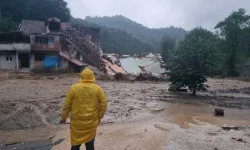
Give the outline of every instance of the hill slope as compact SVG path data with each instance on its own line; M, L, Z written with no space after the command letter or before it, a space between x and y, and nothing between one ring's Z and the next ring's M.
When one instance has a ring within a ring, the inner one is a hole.
M139 53L148 52L154 51L154 47L141 41L135 38L126 32L118 29L104 28L102 28L100 35L101 39L100 42L103 50L106 52L112 53L127 54Z
M105 53L106 52L110 53L127 54L139 53L155 51L155 48L149 44L143 42L135 38L125 31L114 28L108 28L100 26L99 24L91 23L85 20L77 18L72 18L71 21L74 24L80 24L84 26L89 27L101 28L100 37L100 42L101 46Z
M123 16L119 15L118 16L108 17L86 17L85 20L90 23L94 23L104 27L111 28L119 29L124 31L131 35L135 38L139 40L144 43L146 43L154 47L154 51L160 51L160 42L163 36L168 36L174 38L178 40L182 40L187 32L184 29L180 28L172 27L156 29L152 29L148 28L129 19Z

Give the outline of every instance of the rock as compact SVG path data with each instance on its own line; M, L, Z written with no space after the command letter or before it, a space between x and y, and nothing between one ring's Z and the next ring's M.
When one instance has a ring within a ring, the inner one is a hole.
M152 103L148 103L146 106L149 110L154 111L161 111L165 109L166 108L162 108L164 107L158 103L156 103L150 102Z
M107 112L116 114L120 111L118 109L111 109Z
M153 126L156 128L164 131L170 131L177 128L177 125L166 123L157 123Z
M223 109L215 108L215 116L224 116L224 110Z
M67 118L66 120L66 124L70 124L70 118Z
M222 129L227 131L234 130L239 130L239 127L231 126L223 126Z
M240 138L235 141L239 141L242 142L244 140Z
M242 139L243 138L239 138L235 141L246 143L248 143Z
M213 128L215 127L212 128L208 128L206 132L210 135L213 136L215 136L219 134L222 130L222 129L218 127L219 128Z
M129 106L128 110L130 111L136 109L132 106Z
M107 124L114 123L115 118L111 116L105 115L101 122L101 124Z
M57 145L63 142L65 139L61 139L57 140L54 144L53 142L53 145Z

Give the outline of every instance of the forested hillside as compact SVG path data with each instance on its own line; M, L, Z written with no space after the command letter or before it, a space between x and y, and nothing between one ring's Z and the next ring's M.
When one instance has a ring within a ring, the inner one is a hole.
M126 32L118 29L106 28L102 28L100 35L101 37L101 45L104 51L107 52L111 53L128 54L141 53L146 52L150 52L156 50L152 46L146 43L144 43L137 39L132 36Z
M128 33L122 30L114 28L109 28L101 26L101 25L90 22L87 21L82 19L77 18L72 18L71 21L74 24L80 24L87 27L101 28L100 37L100 42L102 49L106 52L110 53L129 54L138 53L155 51L155 48L149 44L143 42L132 36Z
M162 38L162 37L167 36L176 39L177 41L182 40L185 36L187 32L184 29L180 28L172 27L156 29L152 29L148 28L129 19L123 16L119 15L118 16L108 17L86 17L86 21L88 22L97 24L101 26L109 28L113 28L123 30L142 42L150 45L154 48L153 52L154 51L160 52L160 42Z

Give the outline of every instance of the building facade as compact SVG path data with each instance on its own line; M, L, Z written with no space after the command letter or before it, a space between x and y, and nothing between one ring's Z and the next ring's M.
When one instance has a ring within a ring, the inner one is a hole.
M84 27L72 28L69 23L61 23L59 19L55 18L49 18L47 22L39 21L27 20L23 20L20 26L18 31L12 31L5 33L0 34L0 69L7 70L14 70L26 72L32 71L35 72L49 72L53 71L70 72L77 72L81 71L83 67L90 65L100 68L102 63L101 61L102 53L98 43L95 35L91 35L90 29ZM98 32L95 28L95 33Z

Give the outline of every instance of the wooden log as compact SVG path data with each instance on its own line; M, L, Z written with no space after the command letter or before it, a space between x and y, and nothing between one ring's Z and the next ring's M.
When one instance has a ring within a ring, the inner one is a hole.
M215 108L215 116L224 116L224 110L223 109Z

